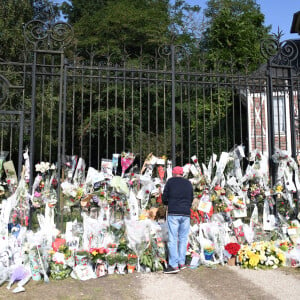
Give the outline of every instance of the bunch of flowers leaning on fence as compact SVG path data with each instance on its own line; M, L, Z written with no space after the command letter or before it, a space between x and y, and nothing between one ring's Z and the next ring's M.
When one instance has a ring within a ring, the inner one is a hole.
M20 180L12 185L11 176L4 178L1 191L0 238L3 242L0 251L1 279L10 280L9 288L19 278L23 278L18 290L21 291L30 278L34 280L61 280L70 276L77 280L85 280L115 274L125 274L135 272L159 272L165 270L169 263L167 244L168 234L165 209L162 196L166 183L172 176L172 163L165 156L159 157L149 153L140 171L134 164L135 154L126 152L113 156L120 159L104 160L99 171L91 167L86 170L84 159L71 156L64 160L64 180L58 185L55 165L44 162L37 165L33 186L30 193L26 163ZM297 196L299 189L298 165L286 152L276 149L272 158L278 166L274 186L270 185L267 169L268 157L256 150L246 158L241 145L228 152L223 152L219 157L213 155L207 165L200 163L194 154L189 163L181 166L182 176L191 184L194 196L189 213L190 227L184 265L191 268L196 268L201 265L236 264L244 268L275 268L283 266L300 266L300 255L297 247L300 242L300 226L297 216ZM23 271L24 276L17 277L11 273L12 267ZM61 206L57 207L58 187L61 197ZM241 159L249 161L245 169L241 167ZM34 211L33 217L29 220L29 211ZM57 212L63 207L59 219ZM27 227L31 221L31 230Z

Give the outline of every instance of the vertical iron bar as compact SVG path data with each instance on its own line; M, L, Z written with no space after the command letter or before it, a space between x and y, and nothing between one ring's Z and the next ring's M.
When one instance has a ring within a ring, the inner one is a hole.
M157 68L158 70L157 63L157 58L155 61L155 71L156 69L155 76L155 117L155 126L156 140L155 144L156 144L155 148L157 155L158 153L158 125L159 121L158 114L158 107L159 103L158 98L159 100L158 93L158 77ZM161 152L161 149L160 150Z
M18 159L18 177L20 180L21 176L22 166L22 161L23 145L23 141L24 123L24 112L22 111L20 111L20 118L19 123L20 121L19 136L19 147L18 152L19 150Z
M34 49L33 54L32 75L32 93L31 98L32 96L31 103L31 115L30 136L30 170L29 189L30 194L32 190L33 178L34 158L35 137L35 124L36 104L36 72L37 58L37 54L36 49Z
M66 148L66 117L67 107L66 103L67 95L67 78L68 68L64 63L63 74L63 111L62 134L62 161L63 165L65 163L64 158L65 160Z
M126 146L125 147L126 129L126 94L126 63L124 60L123 73L123 117L122 140L123 140L122 145L122 151L124 151Z
M89 121L89 148L88 152L89 166L91 166L92 160L91 158L92 154L92 112L93 94L93 68L92 70L94 56L93 53L92 53L90 57L90 80L89 99Z
M206 162L206 155L207 157L206 150L206 102L205 85L205 76L203 76L202 83L202 88L203 106L203 140L203 146L202 144L203 150L203 157L205 164Z
M42 161L43 155L43 142L44 132L43 134L44 126L44 112L45 96L45 92L44 94L45 88L45 76L43 73L42 78L42 93L41 91L42 102L41 107L42 105L41 112L41 123L40 130L41 128L40 137L40 156L39 160ZM42 69L44 74L45 72L45 67L44 67L46 63L45 60L45 56L43 56L43 67Z
M109 127L109 69L107 69L106 76L106 156L108 159L108 154L109 134L108 135ZM106 63L109 65L109 62Z
M81 106L80 123L80 157L84 156L83 155L83 148L84 130L84 126L83 122L84 118L84 72L85 70L82 65L81 84Z
M199 159L199 130L198 125L199 127L198 120L198 78L196 75L195 82L196 80L195 91L195 126L196 144L196 155Z
M142 115L142 73L143 72L139 71L139 151L141 159L142 157L142 118L143 120ZM142 66L140 66L140 69L142 69Z
M132 135L131 144L131 148L134 153L134 72L131 72L131 137ZM141 166L141 161L140 164ZM124 150L125 152L125 149Z
M172 132L171 136L172 160L172 165L175 166L176 164L176 130L175 125L176 127L175 118L175 73L175 46L173 45L171 45L171 55L172 75L172 92L171 90L172 98L172 107L171 128Z
M183 165L183 130L183 95L183 83L184 79L183 74L180 79L180 124L179 122L180 128L180 164Z
M118 100L118 69L116 65L115 72L115 94L114 92L115 100L114 106L115 108L115 115L114 122L115 120L114 129L114 153L117 153L117 144L118 130L117 120L118 108L117 104ZM107 158L109 157L107 153Z
M219 143L218 141L219 145L219 153L223 152L222 151L221 146L221 119L220 102L220 76L218 76L217 79L217 94L218 110L218 125Z
M186 162L189 162L191 158L192 154L191 156L191 109L190 105L191 101L190 92L191 88L190 81L191 80L190 75L190 69L188 65L188 78L187 89L188 107L188 161Z
M272 156L274 152L274 121L273 100L273 91L272 74L272 70L270 60L268 60L267 68L268 74L267 73L268 77L267 76L268 81L267 102L267 106L268 126L268 143L269 169L270 169L271 181L272 187L275 183L275 167L272 158Z
M98 127L97 134L97 146L98 144L97 151L97 170L101 169L100 168L100 162L101 158L100 153L100 143L101 139L100 134L101 114L101 71L99 66L98 73L98 109L97 122L98 124L97 129Z
M148 141L147 146L147 152L150 153L150 145L151 143L150 138L151 140L150 134L151 130L150 125L151 122L150 121L151 114L150 109L150 77L149 66L148 64L147 81L147 138Z
M62 134L62 104L63 98L64 70L64 53L62 52L60 56L60 76L59 97L59 102L58 123L58 140L57 161L57 168L58 184L57 191L58 207L59 211L58 218L61 222L58 222L58 226L62 231L63 223L63 208L64 204L62 200L61 202L60 195L60 182L62 166L61 165L62 145L61 147L62 141L61 142Z
M166 156L167 152L167 148L166 137L167 136L166 131L166 73L164 73L163 86L163 127L164 145L164 153Z
M295 124L295 118L294 114L295 110L294 98L293 91L294 91L292 75L292 69L290 68L288 69L289 95L289 101L290 121L291 141L291 155L297 163L297 159L296 148L297 147L296 140L295 129L296 131ZM297 188L296 197L297 195L296 212L296 216L298 216L299 208L300 192ZM293 174L293 177L295 177L295 174Z
M75 99L76 89L75 91L76 85L76 76L75 78L76 73L76 69L74 67L73 71L73 75L72 90L72 131L71 129L72 137L72 143L71 148L72 146L71 152L72 157L74 154L75 136ZM74 58L73 62L74 66L76 61L74 56Z

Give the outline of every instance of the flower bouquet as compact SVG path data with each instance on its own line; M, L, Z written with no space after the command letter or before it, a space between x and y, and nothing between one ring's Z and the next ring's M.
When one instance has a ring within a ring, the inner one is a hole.
M49 253L49 257L50 275L51 278L57 280L61 280L66 278L69 277L72 270L71 266L73 265L72 260L72 253L68 246L63 244L58 249L58 251L51 250Z
M242 246L238 253L238 261L242 267L255 269L262 268L262 269L266 268L270 268L274 269L281 266L285 265L285 257L284 253L280 249L276 247L273 241L267 242L262 241L253 243L250 246L246 245Z
M230 254L234 256L238 254L238 250L239 251L241 247L240 244L236 243L229 243L225 245L225 250Z
M284 251L285 252L290 250L293 249L293 244L289 241L284 241L280 242L279 246L280 250Z
M105 261L106 257L106 255L108 252L108 250L106 248L102 247L98 248L91 248L89 252L90 256L90 260L91 259L93 263L99 263L99 261Z
M121 161L122 173L121 177L124 177L125 171L130 167L133 162L135 158L135 155L133 153L127 152L129 153L123 152L121 154Z
M236 243L229 243L224 246L225 250L232 256L227 260L228 265L235 265L236 263L236 256L241 247L240 244Z
M204 252L205 260L212 260L212 257L214 253L215 249L213 245L211 244L212 245L208 245L204 246Z

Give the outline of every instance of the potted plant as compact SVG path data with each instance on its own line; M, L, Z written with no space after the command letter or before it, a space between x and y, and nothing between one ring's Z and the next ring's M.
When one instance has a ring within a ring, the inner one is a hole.
M115 243L110 243L107 245L108 251L108 253L116 253L118 248L118 245Z
M90 251L90 258L94 264L95 268L95 272L97 277L101 277L106 275L106 268L105 257L108 251L106 248L102 247L98 248L91 248Z
M134 254L128 254L127 259L127 267L128 273L133 273L135 269L137 261L137 256Z
M107 254L106 256L107 268L108 274L113 274L116 266L116 255L114 254Z
M90 258L94 264L99 263L100 259L102 261L104 261L108 252L108 250L106 248L102 247L98 248L91 248L89 252L90 256Z
M116 256L116 261L117 269L119 274L125 274L124 270L126 266L127 258L127 256L126 255L121 253L117 253Z
M82 250L81 251L77 251L75 254L75 265L86 265L88 262L90 254L88 251Z

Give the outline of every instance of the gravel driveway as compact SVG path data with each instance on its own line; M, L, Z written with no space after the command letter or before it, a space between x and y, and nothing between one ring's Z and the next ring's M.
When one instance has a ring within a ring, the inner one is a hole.
M0 288L0 299L40 299L44 300L65 299L144 299L164 300L171 299L204 299L228 300L237 299L283 299L287 300L292 299L300 299L300 269L296 268L282 268L274 270L250 270L237 267L223 266L217 265L215 269L202 266L197 269L185 269L177 274L149 273L136 273L124 275L112 275L92 280L84 281L77 281L70 278L62 281L52 281L47 284L42 281L37 282L31 281L25 286L26 292L15 295L6 289L6 284Z

